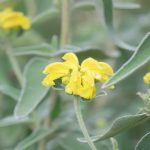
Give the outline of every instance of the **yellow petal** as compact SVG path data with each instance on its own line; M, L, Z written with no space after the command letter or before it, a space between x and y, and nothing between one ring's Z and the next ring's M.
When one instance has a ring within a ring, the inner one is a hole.
M61 62L55 62L57 63L52 63L46 66L43 72L45 74L49 74L52 73L50 74L57 73L67 75L69 73L69 69L67 65L65 63Z
M67 65L66 65L62 62L55 62L57 63L52 63L46 66L43 72L44 74L48 74L47 75L43 81L43 83L42 81L43 85L47 86L51 86L55 85L54 80L61 78L68 75L69 73L69 69Z
M82 85L85 86L88 84L88 85L95 86L95 82L92 74L90 71L88 71L82 74Z
M81 80L82 78L82 87L79 89L78 94L80 96L86 99L91 99L95 97L96 95L96 91L94 79L91 73L90 72L86 72L82 77Z
M2 12L0 14L0 27L4 28L5 29L9 29L16 28L20 27L26 30L30 28L31 24L30 19L25 16L24 16L22 12L16 12L9 8L6 9Z
M97 60L96 62L96 60L92 58L88 58L84 60L81 65L81 70L86 70L87 69L95 72L95 71L99 70L99 64Z
M70 68L78 67L79 63L77 56L73 53L68 53L66 54L62 57L65 61L67 64L68 66L69 64Z
M95 98L96 94L96 88L94 87L89 86L91 85L87 86L89 85L86 86L81 88L79 93L78 94L79 96L85 99L89 100Z
M73 70L73 72L71 74L70 79L68 84L67 84L65 89L66 93L71 94L78 95L78 91L81 86L81 75L79 71L77 70Z
M3 21L3 23L2 27L6 29L17 28L17 27L21 27L25 30L26 30L30 28L30 24L28 19L26 18L12 18L14 19L10 19L6 21Z
M101 62L99 62L92 58L87 58L89 59L86 59L82 62L81 67L81 71L83 72L90 71L95 79L98 80L103 83L104 82L105 82L109 79L109 75L110 77L113 73L113 69L112 71L111 65L110 67L107 63Z
M148 72L148 74L147 72L143 78L145 84L150 84L150 72Z
M89 59L86 59L82 62L81 67L81 72L85 72L90 71L95 79L100 80L102 76L102 71L99 65L98 61L97 61L92 58L87 58Z
M55 85L54 81L52 80L51 79L50 75L48 75L43 79L42 84L47 87Z
M60 78L65 75L58 73L51 73L53 74L48 74L43 80L42 82L44 86L51 86L55 85L54 79L55 80Z
M109 75L109 76L113 75L113 71L112 67L108 64L103 62L99 62L99 65L104 74Z

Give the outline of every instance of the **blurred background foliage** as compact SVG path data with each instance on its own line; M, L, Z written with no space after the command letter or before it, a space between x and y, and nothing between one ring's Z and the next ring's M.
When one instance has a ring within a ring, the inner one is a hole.
M72 102L72 96L67 95L61 90L57 91L57 97L51 90L47 93L44 87L39 86L40 82L43 77L42 72L43 67L50 62L60 59L64 52L71 51L77 52L78 57L81 60L89 56L99 60L105 61L112 65L115 71L132 55L132 52L115 46L105 25L102 4L100 17L98 17L94 6L94 2L89 0L71 0L71 27L70 31L71 37L71 44L61 49L59 45L60 39L61 21L60 0L1 0L0 5L1 10L6 7L13 7L16 11L21 11L31 18L32 26L29 31L21 31L17 32L17 37L11 39L11 43L13 47L13 52L17 59L26 82L25 86L21 89L16 78L15 74L12 69L5 52L5 48L2 29L0 32L0 105L0 149L3 150L37 150L43 138L47 137L46 150L79 150L90 149L86 144L79 143L75 138L82 137L76 120ZM143 75L150 69L148 63L123 81L116 85L114 90L108 91L108 95L103 97L99 97L91 103L83 103L83 115L91 135L102 133L108 128L117 117L130 114L136 114L143 105L142 101L136 93L139 91L143 92L147 89L142 80ZM150 0L113 0L114 8L114 16L113 21L115 29L120 38L131 45L137 46L143 37L150 29ZM150 130L150 120L144 124L135 127L125 131L115 137L119 144L120 150L133 150L136 144L144 134ZM16 106L18 99L21 100L20 93L26 92L22 98L29 100L25 102L17 113L21 116L27 116L17 121L14 115L14 109L17 110ZM103 150L111 150L112 147L109 139L101 142L97 142L98 149ZM43 128L43 121L48 116L51 123L48 129ZM26 107L30 107L30 102L34 104L37 100L33 110L27 112L28 116L24 115L26 111ZM49 101L56 96L55 104ZM51 113L48 112L49 107L51 107Z

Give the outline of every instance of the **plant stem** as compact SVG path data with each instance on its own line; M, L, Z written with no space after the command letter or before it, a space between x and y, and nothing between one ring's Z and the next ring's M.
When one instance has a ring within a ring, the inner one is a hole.
M34 0L25 0L25 2L28 13L29 16L34 17L36 14L37 10L36 5L36 1Z
M70 43L70 0L64 0L62 1L61 14L61 34L60 45L61 47L65 46L65 45Z
M117 140L113 138L110 138L113 148L113 150L119 150L119 148Z
M6 54L7 54L9 60L15 74L21 87L23 86L23 77L21 71L19 67L19 65L15 57L12 52L12 50L10 46L7 46L6 50Z
M87 130L83 119L81 110L80 105L80 101L79 97L75 97L74 100L74 106L77 118L79 124L83 134L87 141L91 149L92 150L97 150L97 149L94 144L89 135Z
M49 107L48 106L49 110L48 114L43 122L43 127L48 128L50 126L51 120L51 116L50 118L51 114L51 113L55 105L56 99L57 99L57 95L56 91L53 90L51 93L49 100L49 105L48 103ZM42 139L39 143L38 150L45 150L46 148L47 138Z

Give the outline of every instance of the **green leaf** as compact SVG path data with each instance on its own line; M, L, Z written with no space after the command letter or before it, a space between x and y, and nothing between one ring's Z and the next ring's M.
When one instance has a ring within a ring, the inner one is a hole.
M53 47L48 44L44 43L43 44L30 46L27 46L13 49L14 56L15 54L16 56L23 55L36 55L43 56L47 56L52 55L50 54L54 51Z
M91 149L89 147L89 145L81 143L80 143L75 139L80 136L81 136L81 134L74 132L71 132L64 134L64 136L57 140L59 141L57 143L65 150L85 150L89 149L87 150ZM98 150L108 150L112 149L112 145L111 145L110 141L101 141L103 142L96 143L96 146Z
M47 136L53 135L53 133L57 132L63 130L61 129L68 127L65 125L69 125L67 124L71 122L67 120L64 121L58 122L56 123L58 124L55 124L51 125L51 128L41 128L37 129L30 135L25 139L18 144L14 150L23 150L29 147L35 143L39 141Z
M2 55L1 54L0 61L0 92L1 92L6 95L9 96L15 100L18 100L19 95L20 91L20 90L12 86L14 85L12 84L9 77L11 68L8 62L6 57Z
M95 10L95 6L94 2L92 2L88 1L90 2L82 1L81 2L75 3L74 7L73 8L73 9L78 10L91 11ZM140 7L140 5L136 3L132 3L122 2L117 2L115 3L114 1L114 7L113 5L114 9L122 9L120 10L124 9L128 9L126 10L132 9L130 10L135 9L139 9Z
M68 52L73 52L77 54L79 54L79 56L84 58L85 57L95 57L93 58L97 57L99 58L102 57L100 58L111 57L116 57L114 58L118 57L118 55L114 53L109 54L96 47L87 47L81 48L74 46L68 46L63 48L63 49L55 51L57 52L52 51L56 48L54 48L50 45L46 44L41 44L43 45L32 46L22 47L14 49L14 51L13 52L15 56L30 55L44 56L50 58L50 57L52 58L61 56Z
M150 148L150 132L146 134L140 139L135 148L135 150L149 150Z
M95 10L95 6L93 2L90 2L83 1L75 3L75 6L74 4L73 9L79 11L77 10L87 11L91 11Z
M13 116L9 116L9 117L4 118L0 120L0 127L4 127L9 126L21 124L31 123L32 122L31 119L30 119L26 117L27 118L17 119Z
M110 35L114 41L117 47L118 46L120 48L127 50L133 51L135 50L135 46L130 45L121 40L121 39L118 35L114 28L113 23L113 4L112 0L103 0L104 16L105 21L106 25L107 28ZM95 0L96 4L96 7L99 18L101 19L101 13L100 8L101 10L101 5L100 0Z
M27 148L35 143L39 141L50 134L51 134L56 131L53 129L44 128L40 128L36 130L30 135L16 146L14 150L23 150Z
M150 33L148 33L143 39L139 45L136 49L134 53L128 61L113 75L115 76L112 76L108 82L103 85L103 88L105 88L115 84L129 75L139 68L150 60Z
M24 86L21 92L20 99L19 97L19 101L16 106L15 111L15 116L21 118L19 117L24 117L30 114L43 99L47 93L49 89L50 88L45 88L41 83L42 79L43 81L44 76L42 73L43 69L48 63L48 61L44 59L37 58L33 58L26 66L24 72L25 83L23 84Z
M1 84L0 87L0 92L1 92L6 95L9 96L15 100L17 100L18 101L20 90L13 87L9 85L5 84Z
M56 17L54 16L58 15L59 11L56 9L50 9L48 10L47 10L43 12L37 16L33 19L32 24L33 26L44 22L50 19L51 18Z
M58 143L63 149L68 150L87 150L88 149L88 145L79 143L76 139L76 137L79 135L75 133L70 133L65 135L64 136L64 137L59 140Z
M37 107L32 114L32 116L36 122L37 125L41 123L49 114L50 109L49 111L50 107L49 109L50 104L48 104L52 102L50 98L50 94L51 93L47 94L43 101L40 103L41 104L37 106Z
M104 140L117 135L118 134L130 128L140 124L150 119L149 115L148 117L147 114L139 114L137 115L129 115L122 117L119 118L115 120L111 127L103 134L102 134L95 136L91 137L94 142ZM88 142L83 138L79 138L77 139L81 142Z
M129 10L132 9L130 10L134 9L138 9L141 8L140 4L136 3L126 2L116 2L118 3L114 3L114 7L117 9L122 9L120 10L124 9Z

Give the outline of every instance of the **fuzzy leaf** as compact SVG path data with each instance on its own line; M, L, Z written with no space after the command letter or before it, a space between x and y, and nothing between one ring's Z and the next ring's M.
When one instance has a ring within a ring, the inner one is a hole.
M48 10L47 10L43 12L37 16L33 19L32 23L33 27L35 25L37 25L46 21L51 18L56 17L54 16L58 15L58 13L59 11L55 9L50 9Z
M13 86L13 85L10 81L10 74L11 68L10 64L9 64L7 59L6 57L2 55L0 58L0 92L8 96L9 96L15 100L18 100L19 94L20 93L19 89L18 89L14 87Z
M9 96L15 100L18 101L20 91L18 90L20 89L17 89L9 85L4 84L2 85L1 83L0 88L0 92L1 92L6 95Z
M43 45L32 46L22 47L14 49L14 51L13 51L15 56L29 55L44 56L50 58L50 57L53 58L61 56L68 52L73 52L80 55L82 57L96 57L100 58L99 57L103 58L108 57L116 57L114 58L118 57L118 53L113 53L109 54L96 47L89 47L81 48L73 46L67 46L60 50L58 50L55 52L52 50L56 49L51 46L52 45L46 44L41 44Z
M95 10L95 6L94 2L90 1L92 2L81 1L81 2L76 3L73 8L76 10L77 9L78 10L82 10L86 11ZM136 3L132 3L120 2L115 3L114 1L114 7L113 5L114 9L118 9L122 10L123 9L124 10L125 9L127 10L132 9L130 10L135 9L139 9L140 7L140 5Z
M30 134L32 135L30 135L25 139L18 144L14 150L23 150L29 147L35 143L41 140L47 136L49 136L56 132L63 130L65 127L66 129L66 125L67 125L71 122L67 120L63 120L65 121L57 122L57 124L53 125L55 124L51 125L51 128L41 128L37 129Z
M94 142L104 140L109 138L115 136L120 133L123 132L123 131L135 126L140 124L148 120L149 118L150 120L150 117L145 114L139 114L137 115L130 115L122 117L119 118L115 120L111 127L103 134L102 134L95 136L91 137L91 138ZM81 142L88 142L83 138L79 138L77 139Z
M48 63L48 61L44 59L36 58L34 58L27 64L25 68L24 75L25 81L23 89L22 89L20 97L15 109L15 116L18 117L24 117L30 114L43 99L47 93L49 88L45 88L41 83L41 82L44 77L44 76L42 73L43 69Z
M38 45L28 46L16 48L14 49L13 50L14 55L18 56L21 55L36 55L43 56L47 56L51 55L51 54L53 51L53 47L51 45L44 43L40 45Z
M140 140L137 144L135 148L135 150L149 150L150 148L150 132L146 134L140 139Z
M139 45L136 49L136 50L129 60L113 75L115 76L112 76L108 82L103 85L103 88L105 88L115 84L121 80L128 76L143 65L147 63L150 59L150 33L148 33L143 39Z
M51 134L56 130L44 128L40 128L36 130L32 133L30 134L32 135L30 135L25 139L18 144L14 150L23 150L27 148L35 143L39 141L50 134Z
M5 118L4 118L0 120L0 127L4 127L14 125L22 124L31 123L31 120L30 119L26 117L27 118L17 119L13 117L15 116L10 116Z
M113 23L113 4L112 0L103 0L101 1L103 1L104 15L104 17L107 29L108 29L110 35L114 41L116 45L120 48L131 51L134 51L135 49L135 47L126 43L120 39L120 38L114 28ZM101 15L101 10L100 12L101 7L101 3L100 2L101 0L96 0L95 0L96 4L96 5L98 16L102 16ZM100 17L98 18L102 19Z

